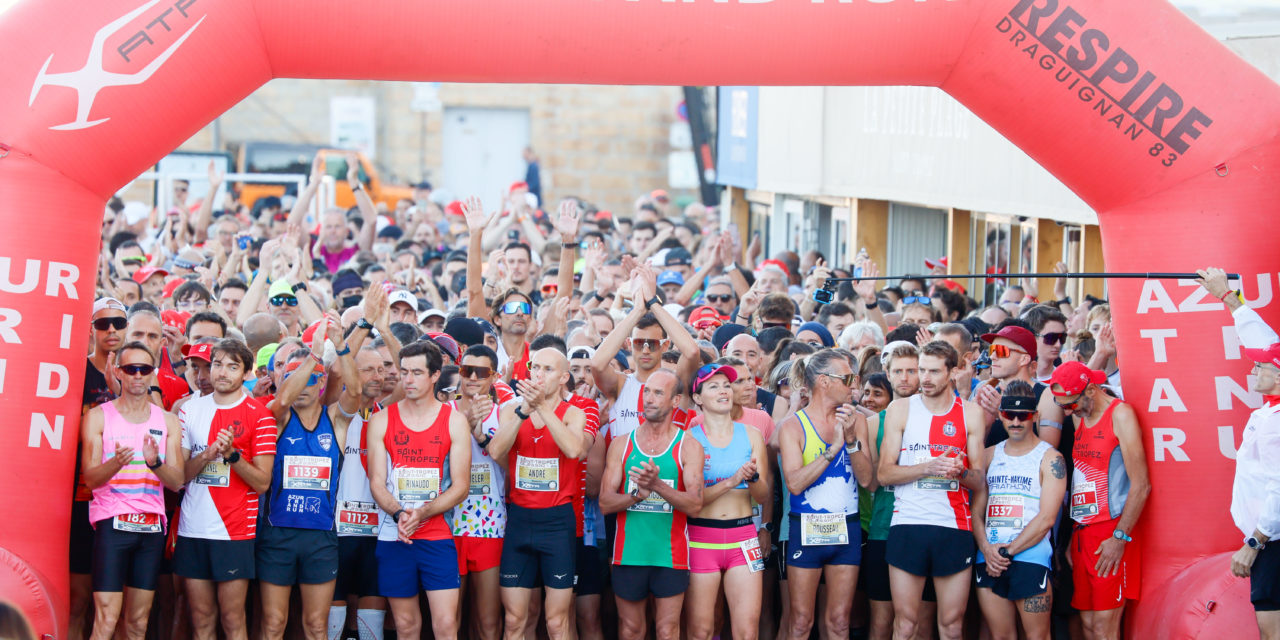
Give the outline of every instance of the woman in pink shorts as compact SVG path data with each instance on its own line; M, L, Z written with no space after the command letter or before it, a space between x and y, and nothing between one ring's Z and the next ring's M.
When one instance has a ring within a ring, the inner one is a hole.
M692 385L691 396L703 416L702 424L690 428L688 434L702 443L705 452L703 506L697 517L688 519L691 576L686 598L689 634L692 640L707 640L714 635L716 605L722 583L729 608L734 640L754 640L757 636L762 597L763 545L769 544L767 531L762 527L758 530L752 519L752 499L761 504L769 504L769 473L768 460L763 438L757 429L733 421L735 369L731 366L712 364L699 369Z

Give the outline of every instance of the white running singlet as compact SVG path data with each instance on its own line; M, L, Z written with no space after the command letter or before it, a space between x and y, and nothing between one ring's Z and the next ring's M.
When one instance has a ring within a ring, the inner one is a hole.
M921 395L911 396L898 462L903 466L910 466L926 462L935 456L960 457L966 469L971 466L967 456L967 440L968 430L965 422L963 399L957 396L948 411L942 415L934 415L925 406ZM904 525L930 525L970 531L972 527L968 491L961 486L959 480L942 477L924 477L903 485L893 486L895 500L891 526Z

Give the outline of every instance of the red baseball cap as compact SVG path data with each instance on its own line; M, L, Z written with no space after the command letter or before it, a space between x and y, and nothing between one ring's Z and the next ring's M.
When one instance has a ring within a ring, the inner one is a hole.
M211 363L213 344L209 343L203 343L201 344L185 344L181 349L182 356L186 359L191 359L193 358L203 360Z
M1243 354L1251 360L1257 363L1270 364L1274 366L1280 367L1280 342L1271 345L1263 349L1242 349Z
M189 313L172 309L168 309L161 312L161 319L164 324L174 327L180 330L185 331L187 321L191 318L191 314Z
M779 260L773 259L768 259L761 262L756 271L762 271L772 267L781 271L785 277L789 278L790 274L789 269L785 263Z
M445 208L446 215L464 216L463 205L461 201L457 200L450 201Z
M664 202L669 201L669 195L665 190L661 189L657 189L651 192L650 197L657 201Z
M952 291L955 291L963 295L967 293L966 288L954 280L948 279L937 281L937 285Z
M187 281L182 278L176 278L166 283L162 293L162 298L170 298L178 287Z
M1105 372L1089 369L1085 364L1075 361L1068 361L1057 367L1053 372L1050 379L1050 392L1056 396L1073 396L1082 393L1089 384L1104 384L1107 379Z
M724 319L714 307L704 305L696 308L690 312L689 319L689 324L697 328L703 328L708 323L714 322L714 326L718 327L722 324Z
M309 349L310 347L316 331L321 324L327 321L323 318L314 322L303 331L301 338Z
M521 189L528 190L528 184L523 181L519 181L511 184L508 193L514 193L516 190Z
M1029 354L1033 360L1037 358L1037 352L1036 339L1034 334L1025 328L1011 325L1009 325L994 333L982 334L981 339L989 344L994 344L995 338L1003 338L1012 341Z
M596 221L604 220L608 220L612 219L612 213L607 210L598 210L595 217Z
M143 283L154 275L168 276L169 272L162 268L150 266L144 266L136 271L132 276L133 280L139 284Z

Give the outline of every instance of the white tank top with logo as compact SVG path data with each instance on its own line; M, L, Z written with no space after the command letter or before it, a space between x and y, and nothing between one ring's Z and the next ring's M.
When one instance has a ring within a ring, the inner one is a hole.
M367 416L363 413L352 418L346 436L336 498L335 525L339 536L376 536L378 531L378 510L371 493L367 470L367 443L364 437Z
M921 395L911 396L898 461L901 466L910 466L927 462L936 457L959 457L967 470L971 466L967 456L967 426L965 422L963 399L957 395L946 413L936 416L925 406ZM929 525L971 531L971 521L968 490L962 487L958 479L927 476L893 488L895 500L891 526L906 525Z
M989 542L996 545L1009 543L1018 537L1029 522L1039 514L1042 488L1040 470L1046 452L1054 448L1046 442L1040 441L1032 451L1018 456L1010 456L1005 449L1008 440L995 445L990 466L987 472L988 492L988 504L986 516L986 535ZM1017 554L1014 560L1033 563L1048 567L1052 551L1049 539L1050 534L1046 532L1042 540L1032 547ZM979 562L984 561L979 553Z
M454 536L485 538L503 538L507 519L505 474L502 467L471 437L471 452L470 487L467 497L452 510L452 532ZM500 408L496 403L482 425L483 432L492 439L499 427L498 417ZM456 406L456 402L449 405Z
M606 433L606 442L619 438L625 438L639 427L641 420L641 414L643 385L634 374L627 374L616 399L609 411L609 422Z

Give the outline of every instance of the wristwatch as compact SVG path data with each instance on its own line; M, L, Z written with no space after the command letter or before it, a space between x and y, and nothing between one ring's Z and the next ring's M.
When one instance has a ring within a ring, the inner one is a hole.
M517 405L514 410L515 415L522 420L527 420L531 417L529 414L525 414L521 409L521 405Z
M1113 538L1127 542L1130 542L1134 539L1124 531L1118 528L1113 531Z
M405 513L405 509L401 508L394 512L391 517L394 521L398 523L401 515Z
M375 326L365 318L360 318L357 322L357 327L367 330L372 330Z
M658 297L656 295L645 302L645 308L647 309L651 308L654 304L661 306L661 303Z
M861 440L855 440L854 444L850 445L846 445L845 449L847 453L851 454L856 453L861 451Z
M156 462L153 466L151 463L146 463L147 468L153 471L163 466L164 462L158 458Z
M998 550L998 554L1002 557L1007 559L1012 557L1009 552L1007 547L1000 547Z
M1244 541L1247 546L1252 549L1256 551L1260 551L1264 549L1266 545L1253 536L1251 535L1246 537Z
M241 452L236 448L231 455L226 457L225 460L228 464L233 464L241 460L242 456Z
M336 354L339 357L344 356L350 353L350 345L344 345L344 347L341 351L337 351Z

